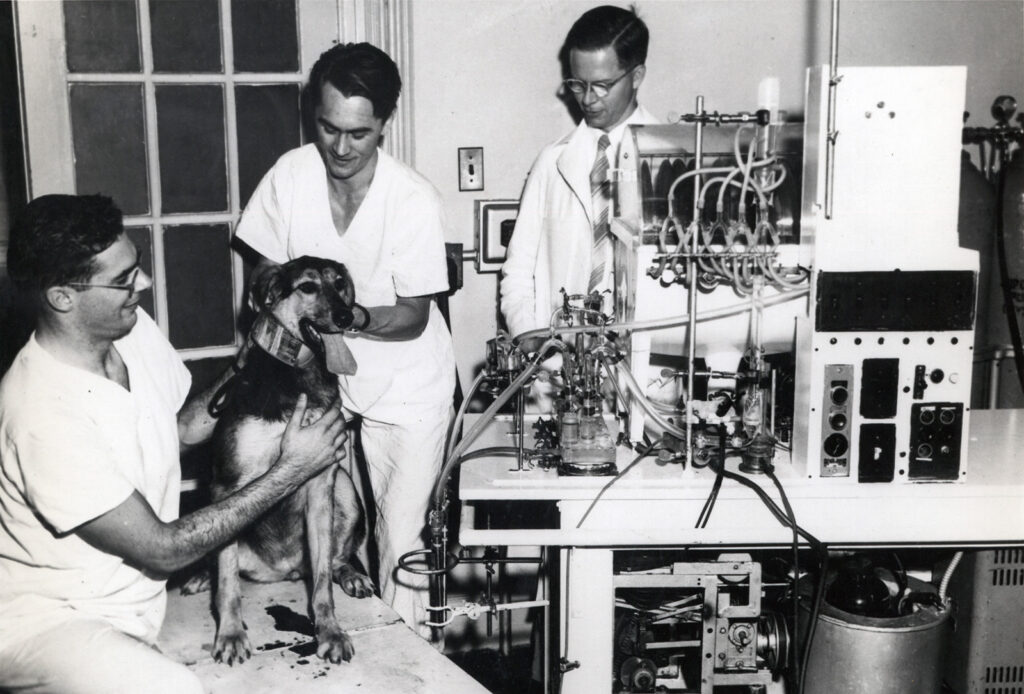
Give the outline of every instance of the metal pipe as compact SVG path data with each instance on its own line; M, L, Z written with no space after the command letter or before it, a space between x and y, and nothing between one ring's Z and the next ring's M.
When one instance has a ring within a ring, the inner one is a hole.
M826 144L825 187L825 219L831 219L833 211L833 197L835 154L835 142L838 134L835 130L836 104L836 98L837 86L840 79L838 75L838 46L839 0L831 0L830 67L828 96Z
M696 256L699 247L700 231L698 226L691 238L691 256L687 259L688 304L687 351L688 355L687 372L687 409L693 396L696 346L697 301ZM695 135L695 170L699 170L703 163L703 120L699 119L696 124ZM686 452L685 469L690 469L692 465L692 449L691 445L693 425L690 416L685 416ZM694 181L693 218L695 225L700 218L699 192L701 188L701 176L697 174ZM701 116L704 111L704 96L697 96L695 114Z
M993 357L989 364L989 380L988 409L998 409L998 404L1000 377L999 370L1001 365L1002 357L999 350L993 352Z
M459 557L458 564L493 564L497 565L508 564L519 564L523 563L538 564L542 561L537 557L518 557L492 558L476 557L465 558Z
M526 393L527 385L520 388L517 400L517 408L515 420L515 426L517 430L517 444L516 448L517 470L521 472L524 470L524 463L525 409Z

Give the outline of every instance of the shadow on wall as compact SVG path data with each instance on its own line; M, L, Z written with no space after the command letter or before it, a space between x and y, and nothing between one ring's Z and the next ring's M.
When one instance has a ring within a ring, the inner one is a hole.
M14 290L8 277L4 274L0 274L0 377L5 373L20 349L27 341L34 327L34 313L29 303L18 296Z

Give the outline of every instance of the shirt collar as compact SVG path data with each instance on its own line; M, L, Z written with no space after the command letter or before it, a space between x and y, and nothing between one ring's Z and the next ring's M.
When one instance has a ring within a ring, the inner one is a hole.
M607 151L607 156L610 162L615 162L617 158L617 152L626 128L630 125L644 122L641 116L641 109L638 104L629 116L612 129L606 132L599 129L587 127L587 131L591 136L596 150L598 140L602 135L607 134L609 141L609 147Z

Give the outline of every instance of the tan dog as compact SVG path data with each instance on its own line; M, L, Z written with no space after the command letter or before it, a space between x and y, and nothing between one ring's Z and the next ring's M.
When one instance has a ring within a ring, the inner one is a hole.
M343 264L306 256L274 268L252 292L259 311L241 367L222 400L214 438L217 455L211 494L217 501L262 475L278 457L282 435L300 394L307 395L307 414L317 417L326 407L336 407L339 394L335 373L354 373L355 363L340 334L353 323L354 287ZM241 614L241 576L261 583L312 577L311 603L319 656L336 664L355 654L350 638L340 627L334 613L332 578L350 595L363 598L374 592L371 580L348 563L364 532L362 507L350 476L333 466L306 482L295 494L280 503L219 552L215 604L219 618L212 655L220 662L241 662L252 655Z

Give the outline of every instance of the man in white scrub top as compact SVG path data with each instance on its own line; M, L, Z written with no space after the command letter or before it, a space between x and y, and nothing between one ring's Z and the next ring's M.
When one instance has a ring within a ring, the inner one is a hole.
M397 570L398 559L404 553L422 547L431 490L442 463L444 442L452 414L455 368L451 337L433 297L448 289L444 244L445 219L439 194L427 180L377 147L398 100L401 82L396 64L383 52L368 43L338 45L323 53L311 71L309 86L315 101L316 142L285 153L260 182L242 216L235 235L263 257L252 280L259 284L265 268L307 255L344 262L352 277L359 306L347 343L358 365L355 375L339 377L343 407L362 416L361 439L376 508L375 534L380 555L380 590L382 599L424 637L426 578Z
M99 694L114 692L198 693L203 690L196 676L155 649L166 605L166 576L223 544L312 475L343 458L346 435L340 409L333 408L316 422L302 428L303 401L285 432L280 457L267 474L222 501L179 519L180 470L179 449L207 440L215 424L205 410L215 387L186 404L191 378L177 354L151 318L138 308L140 295L152 282L139 266L139 252L124 233L120 211L104 196L48 195L32 200L11 231L7 269L15 285L37 302L36 329L0 383L0 691Z

